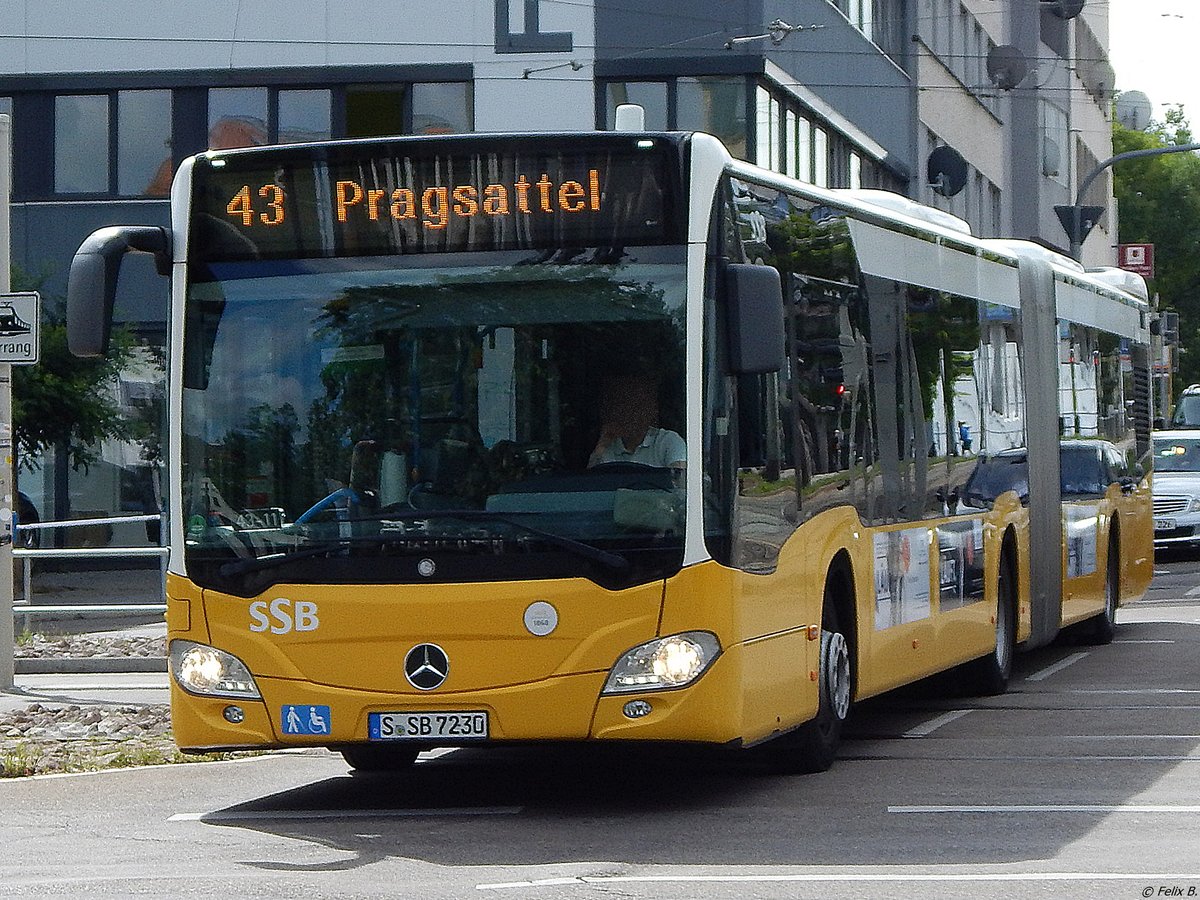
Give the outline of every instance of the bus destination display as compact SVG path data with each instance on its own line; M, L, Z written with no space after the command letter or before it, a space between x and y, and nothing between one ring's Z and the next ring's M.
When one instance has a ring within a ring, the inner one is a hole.
M423 153L416 147L406 152L386 145L361 147L353 159L340 159L303 153L303 148L230 155L200 162L195 168L190 258L200 261L319 257L533 248L649 245L680 241L666 154L656 148L534 152L479 152Z

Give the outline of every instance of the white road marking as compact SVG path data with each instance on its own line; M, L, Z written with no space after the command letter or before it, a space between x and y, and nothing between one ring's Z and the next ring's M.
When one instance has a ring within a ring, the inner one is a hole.
M903 733L902 738L920 738L925 737L943 726L967 715L974 710L968 709L951 711L936 717Z
M1185 592L1184 597L1191 597L1200 596L1200 586L1192 588Z
M1162 813L1195 815L1200 813L1200 806L1152 804L1095 805L1081 804L1031 804L1027 805L953 805L889 806L887 812L901 814L960 813L1083 813L1087 814L1104 813Z
M358 819L514 815L523 811L523 807L471 807L366 809L245 811L221 811L177 813L166 821L175 822L201 821L208 822L249 821L281 821L343 819L353 818Z
M1175 644L1176 640L1158 639L1120 639L1111 642L1115 644Z
M1041 681L1086 657L1088 652L1079 652L1069 656L1050 666L1033 674L1026 676L1024 680L1034 682Z
M1200 689L1164 689L1136 688L1134 689L1065 689L1060 693L1071 694L1114 695L1185 695L1200 694Z
M509 882L476 884L476 890L501 890L574 885L645 884L682 883L815 883L862 882L875 883L949 882L962 883L1011 882L1031 882L1035 883L1121 881L1152 883L1186 882L1200 880L1200 874L1185 873L1009 872L866 872L825 870L820 872L780 873L643 875L613 876L609 875L561 877Z

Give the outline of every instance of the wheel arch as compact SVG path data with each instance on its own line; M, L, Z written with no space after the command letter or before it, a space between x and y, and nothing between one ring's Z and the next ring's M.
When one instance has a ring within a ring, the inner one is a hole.
M851 668L853 683L856 690L858 682L858 642L859 623L857 613L857 595L854 568L849 551L844 548L835 553L826 570L824 594L824 600L832 601L840 627L849 646Z
M1001 542L1001 547L995 583L999 582L1000 567L1006 564L1010 567L1010 575L1012 582L1008 602L1012 604L1012 611L1014 628L1018 634L1016 643L1020 643L1020 622L1021 572L1016 527L1010 523L1005 529ZM997 595L997 604L1003 599Z

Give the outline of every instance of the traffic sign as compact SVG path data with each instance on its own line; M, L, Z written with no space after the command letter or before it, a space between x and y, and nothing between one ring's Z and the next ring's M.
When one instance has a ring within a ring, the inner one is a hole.
M1118 244L1118 267L1133 272L1147 278L1154 278L1154 245L1147 243Z
M27 365L37 364L40 356L40 295L36 292L0 293L0 364Z

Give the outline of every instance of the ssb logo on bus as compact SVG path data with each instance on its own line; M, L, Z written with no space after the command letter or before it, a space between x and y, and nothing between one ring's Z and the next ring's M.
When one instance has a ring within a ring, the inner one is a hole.
M273 634L281 635L293 632L306 632L318 630L319 623L317 603L309 601L294 601L280 597L268 602L264 600L256 601L250 605L249 612L251 620L250 631L259 633L269 631Z

